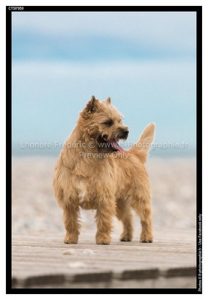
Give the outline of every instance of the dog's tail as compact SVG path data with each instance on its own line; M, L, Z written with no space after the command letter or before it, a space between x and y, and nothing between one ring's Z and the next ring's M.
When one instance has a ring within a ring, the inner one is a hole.
M150 147L154 137L155 128L155 124L151 123L147 125L140 137L138 141L130 150L130 152L134 153L137 157L138 156L143 163L146 161Z

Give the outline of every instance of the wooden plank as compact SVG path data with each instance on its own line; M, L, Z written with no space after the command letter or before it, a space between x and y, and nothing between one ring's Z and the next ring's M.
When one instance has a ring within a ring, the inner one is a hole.
M177 283L181 286L196 287L196 261L195 234L187 235L183 232L173 235L169 232L157 237L155 242L151 244L145 244L134 241L130 243L119 242L114 239L112 244L100 246L93 243L89 240L81 240L79 244L75 245L66 245L63 243L62 236L13 236L12 259L12 274L14 287L37 287L41 286L48 287L74 287L78 286L83 287L121 287L138 286L138 281L140 286L147 286L152 287L173 286Z

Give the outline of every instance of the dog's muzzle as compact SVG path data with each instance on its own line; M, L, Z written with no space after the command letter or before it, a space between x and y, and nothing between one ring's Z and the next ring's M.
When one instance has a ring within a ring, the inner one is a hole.
M128 128L124 128L126 129L120 129L120 131L118 135L118 138L121 139L127 139L129 132Z

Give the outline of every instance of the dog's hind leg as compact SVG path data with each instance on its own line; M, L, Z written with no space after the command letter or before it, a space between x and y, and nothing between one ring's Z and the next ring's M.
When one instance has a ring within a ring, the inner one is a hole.
M141 221L142 230L140 238L140 241L146 243L150 243L153 241L152 224L152 213L150 199L145 199L141 197L140 197L136 199L135 198L132 207L134 208L136 212L139 216Z
M132 222L132 218L131 207L127 204L126 206L123 200L118 200L116 210L116 214L119 220L122 222L123 226L123 231L120 238L120 241L127 242L132 240L133 230Z
M67 244L75 244L78 242L79 230L80 226L79 221L79 206L74 204L75 203L69 203L69 204L64 206L63 210L64 226L65 224L66 233L64 241Z

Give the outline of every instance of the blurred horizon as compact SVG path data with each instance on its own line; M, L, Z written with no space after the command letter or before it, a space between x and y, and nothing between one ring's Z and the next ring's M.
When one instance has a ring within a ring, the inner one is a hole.
M150 153L165 156L170 155L195 155L196 139L196 14L192 12L58 12L12 12L12 131L13 155L29 154L57 154L57 149L38 151L25 149L21 149L22 145L41 143L49 144L56 143L63 144L67 137L75 126L78 115L93 94L100 99L111 97L113 103L124 116L124 121L129 127L130 133L127 143L134 143L144 128L148 123L153 122L157 124L155 144L183 144L188 145L182 150L167 148L166 150L156 149Z

